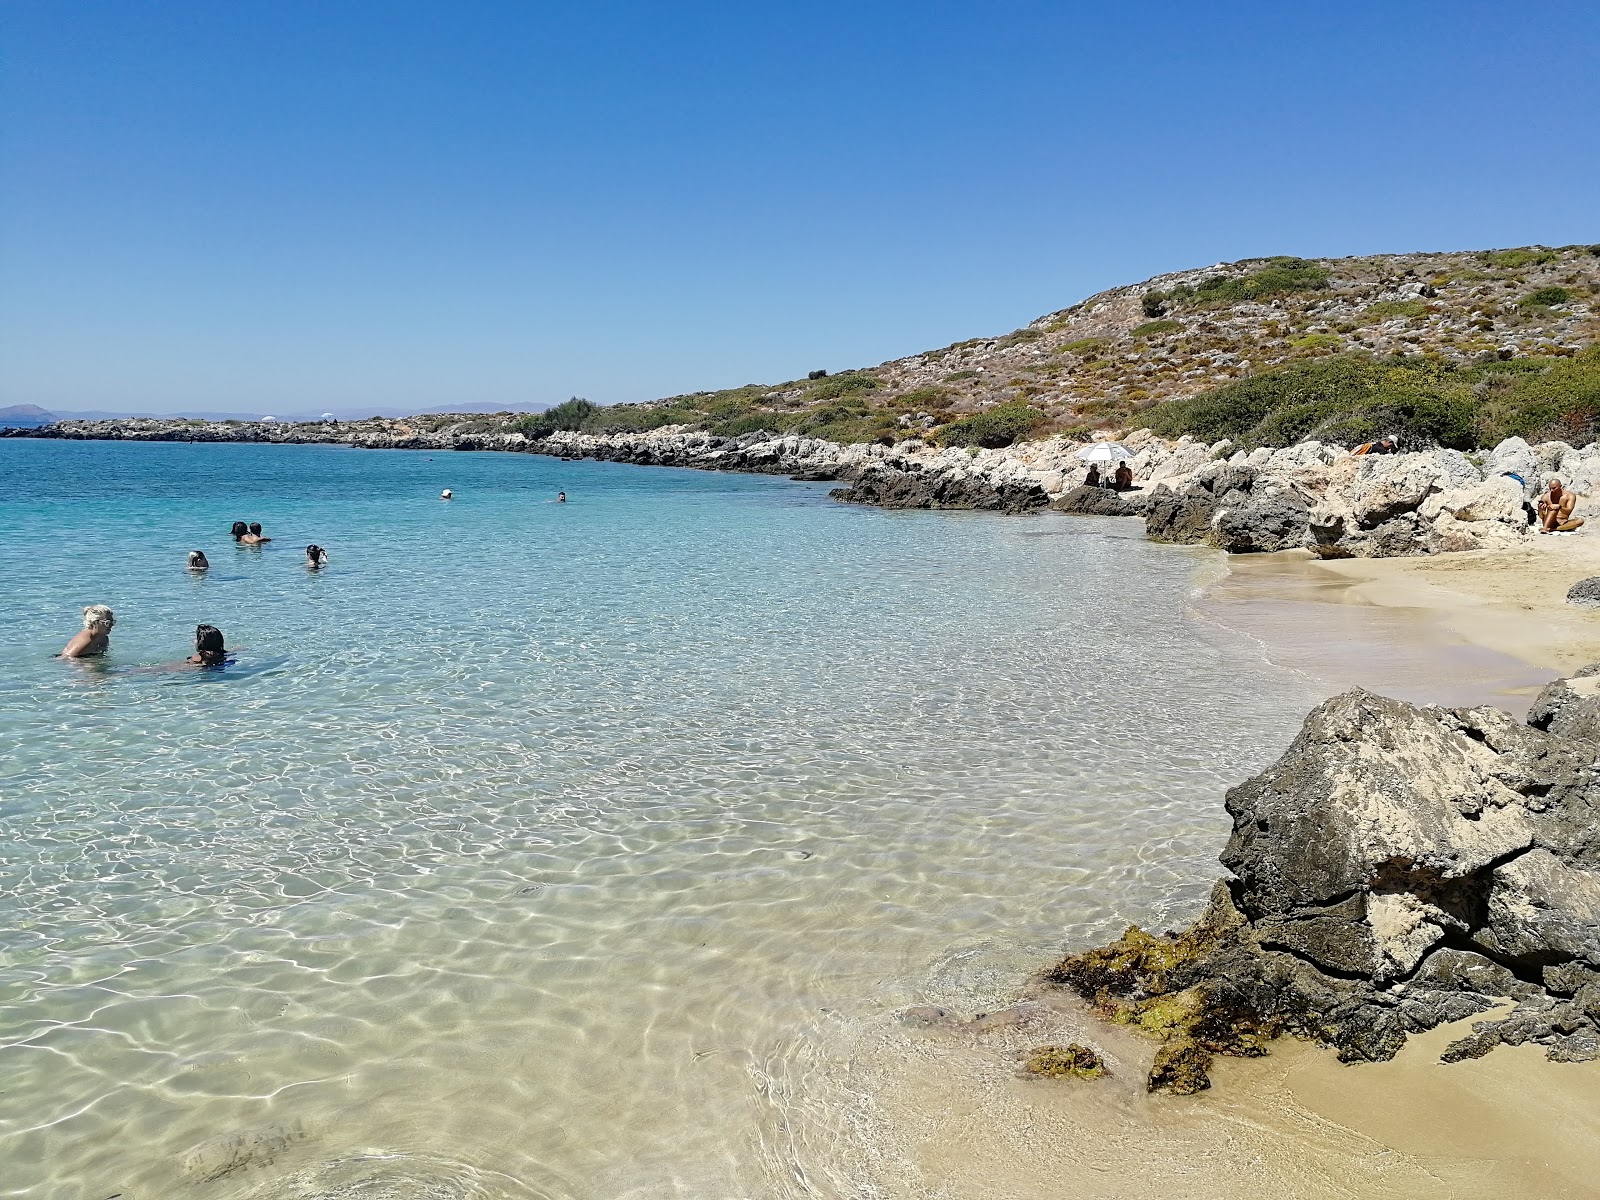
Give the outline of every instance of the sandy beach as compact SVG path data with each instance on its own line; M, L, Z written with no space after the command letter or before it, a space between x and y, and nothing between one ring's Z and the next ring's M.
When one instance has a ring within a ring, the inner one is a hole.
M1141 1197L1153 1193L1218 1199L1270 1195L1318 1200L1327 1197L1549 1198L1600 1194L1591 1169L1600 1138L1600 1064L1550 1064L1537 1046L1502 1048L1480 1060L1444 1065L1437 1056L1481 1017L1416 1036L1392 1062L1346 1066L1314 1045L1281 1038L1265 1059L1218 1061L1213 1090L1188 1099L1145 1094L1143 1077L1155 1044L1096 1018L1070 997L1048 992L1049 1016L1033 1028L975 1037L894 1029L861 1063L894 1063L863 1082L880 1145L891 1145L906 1197ZM1600 614L1565 604L1571 583L1600 571L1600 537L1537 538L1518 551L1400 559L1321 562L1302 552L1234 557L1196 603L1203 613L1256 639L1274 662L1327 682L1331 691L1358 685L1418 702L1497 705L1523 711L1546 680L1600 658ZM1108 1080L1038 1082L1016 1078L1015 1054L1050 1040L1080 1040L1101 1049L1114 1074Z
M1516 550L1457 553L1412 558L1319 560L1303 551L1229 558L1226 576L1207 589L1202 605L1215 618L1256 638L1274 661L1326 681L1336 690L1356 685L1413 702L1458 705L1494 703L1520 714L1546 681L1600 659L1600 612L1566 604L1566 591L1577 580L1600 573L1600 537L1584 532L1572 536L1536 537Z

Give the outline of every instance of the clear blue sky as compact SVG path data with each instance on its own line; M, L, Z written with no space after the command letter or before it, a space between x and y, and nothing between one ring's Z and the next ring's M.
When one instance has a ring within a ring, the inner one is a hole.
M1100 289L1174 269L1269 253L1316 255L1600 241L1600 5L1592 3L1096 3L526 3L303 0L4 0L0 15L0 401L58 408L302 410L357 405L546 404L576 393L607 403L857 366L1017 325Z

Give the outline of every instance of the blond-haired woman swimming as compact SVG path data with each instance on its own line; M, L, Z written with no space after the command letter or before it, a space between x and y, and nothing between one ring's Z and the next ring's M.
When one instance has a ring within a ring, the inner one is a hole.
M83 611L83 629L72 638L60 654L64 658L80 658L105 654L109 644L109 634L115 623L114 613L107 605L88 605Z

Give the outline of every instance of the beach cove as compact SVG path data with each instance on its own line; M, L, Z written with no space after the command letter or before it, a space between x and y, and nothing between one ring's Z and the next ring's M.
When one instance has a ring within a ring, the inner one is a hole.
M1423 1178L1447 1178L1460 1196L1573 1185L1554 1147L1533 1173L1528 1139L1594 1145L1590 1125L1496 1130L1496 1087L1588 1089L1593 1066L1549 1067L1531 1051L1442 1069L1417 1046L1391 1064L1345 1069L1306 1046L1229 1067L1228 1086L1194 1102L1144 1097L1134 1044L1062 1012L1121 1066L1103 1092L1015 1080L1010 1031L970 1045L925 1037L895 1017L914 1003L993 1011L1062 948L1187 919L1202 901L1226 827L1220 792L1272 758L1328 687L1315 662L1275 663L1261 628L1216 618L1216 551L1147 544L1137 523L1066 517L925 516L836 505L821 484L490 454L357 454L338 448L11 442L0 447L28 499L7 510L8 654L0 716L20 751L6 769L9 913L1 1052L9 1066L0 1148L23 1195L272 1196L1039 1195L1032 1168L1077 1164L1085 1196L1132 1194L1159 1183L1186 1195L1233 1195L1268 1184L1289 1195L1412 1194ZM77 604L117 607L113 666L171 657L196 619L221 623L261 672L211 686L155 684L49 661ZM1365 1087L1437 1099L1428 1068L1485 1096L1473 1137L1399 1138L1363 1113ZM280 542L253 554L224 544L232 518L262 519ZM1514 695L1546 677L1496 657L1493 688ZM330 570L310 577L294 559L308 540L331 547ZM1414 640L1366 624L1342 607L1379 651ZM1438 674L1481 689L1484 660L1459 664ZM183 552L212 552L212 578L186 578Z

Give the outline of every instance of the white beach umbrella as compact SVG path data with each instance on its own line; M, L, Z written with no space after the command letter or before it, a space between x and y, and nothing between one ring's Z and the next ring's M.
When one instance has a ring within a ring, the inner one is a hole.
M1099 442L1081 449L1076 456L1081 460L1094 463L1108 463L1130 460L1135 456L1123 446L1114 442Z

